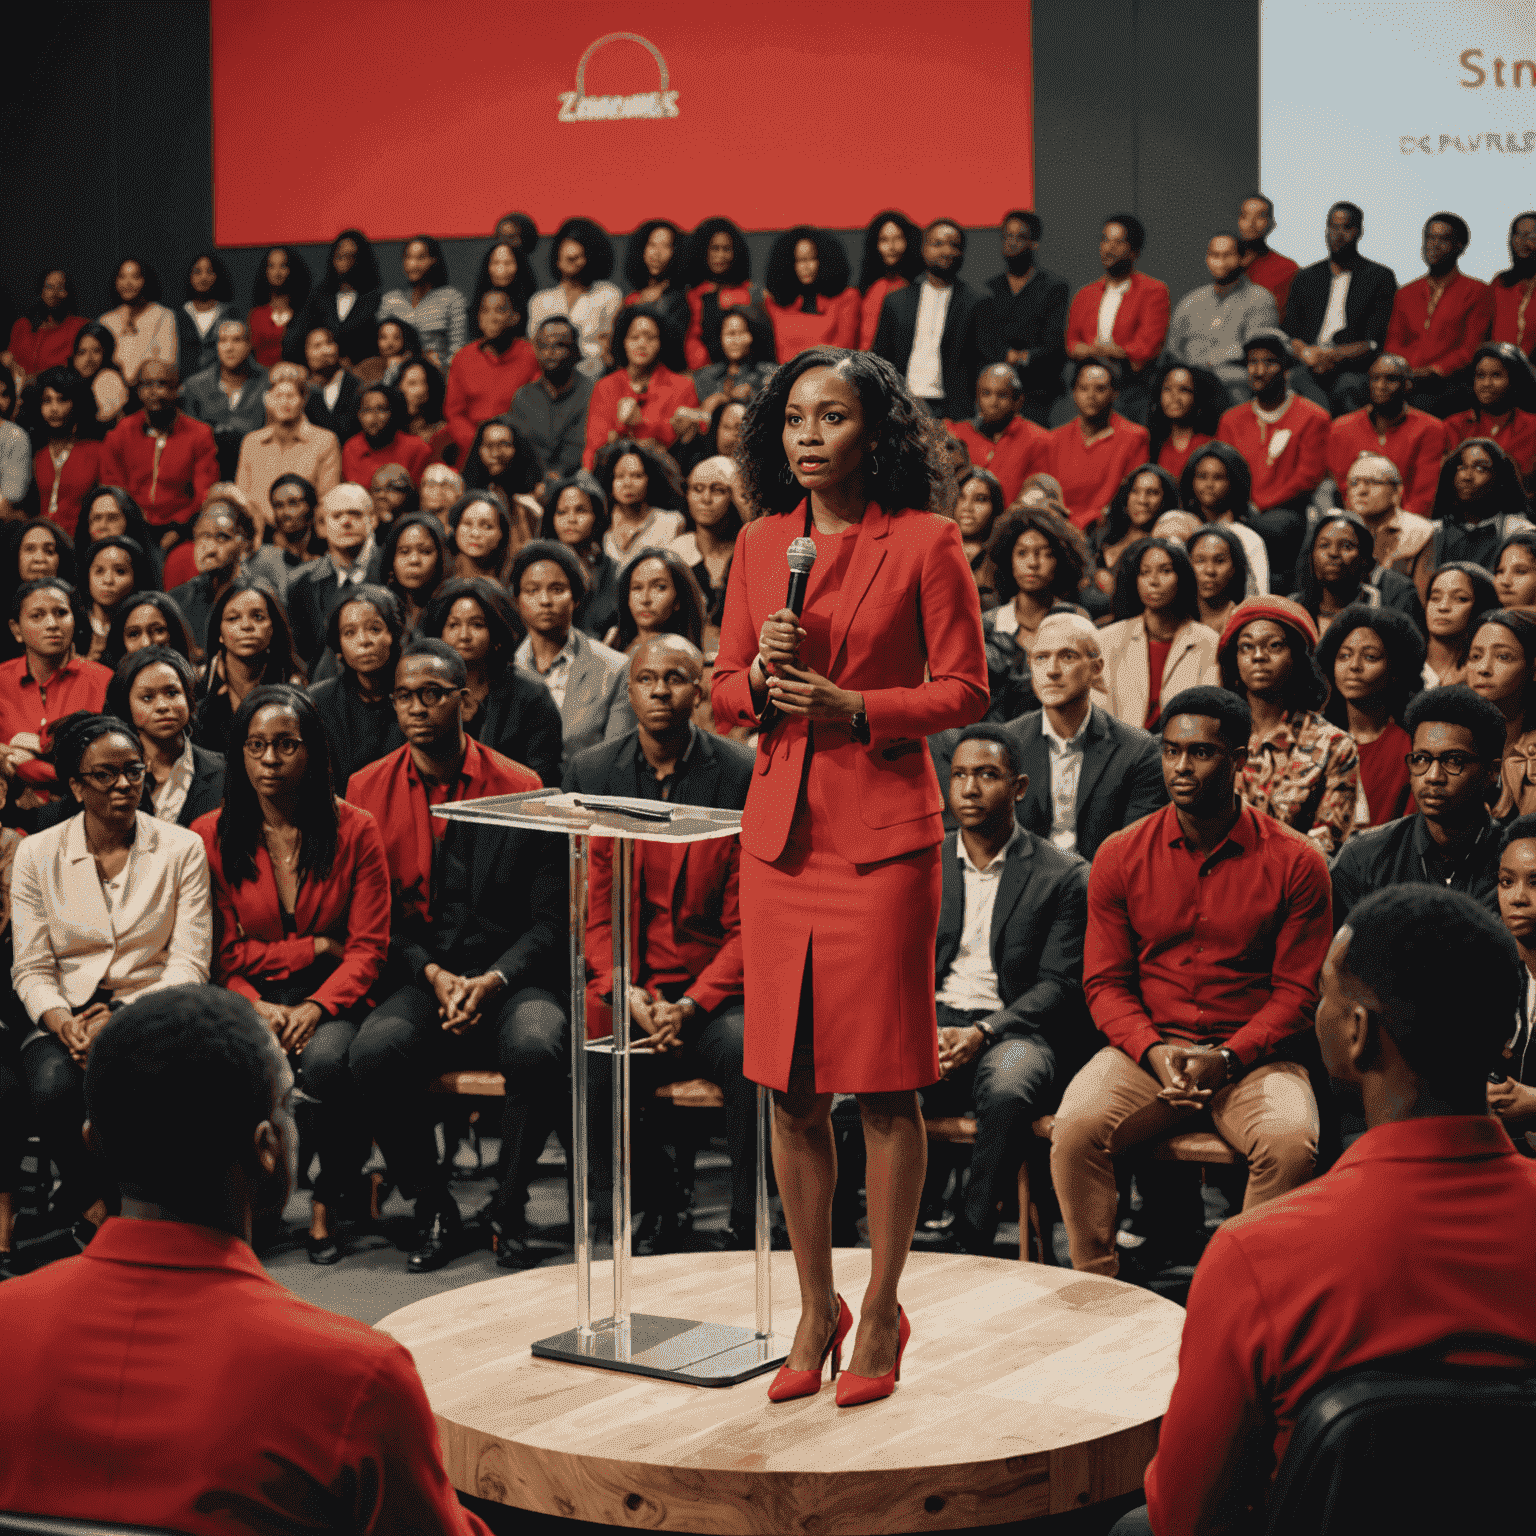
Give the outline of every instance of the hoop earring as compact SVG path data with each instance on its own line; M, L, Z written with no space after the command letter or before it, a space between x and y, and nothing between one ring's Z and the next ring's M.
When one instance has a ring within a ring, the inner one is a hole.
M781 464L780 471L780 477L782 482L786 487L795 484L794 476L787 459Z
M878 459L877 455L873 452L869 455L868 464L868 472L871 477L878 478L880 471Z

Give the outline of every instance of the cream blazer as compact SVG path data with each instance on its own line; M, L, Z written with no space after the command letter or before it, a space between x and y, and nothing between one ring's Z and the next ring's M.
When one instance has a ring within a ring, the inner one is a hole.
M1145 725L1150 695L1147 638L1142 616L1112 624L1099 633L1110 712L1122 722L1140 728ZM1170 646L1158 696L1164 707L1180 690L1198 685L1218 685L1220 680L1217 658L1218 636L1206 625L1191 619L1178 630Z
M86 845L83 814L24 839L16 852L12 877L13 987L34 1024L53 1007L78 1012L103 985L120 1003L165 986L208 983L213 919L205 845L196 833L139 812L136 816L136 833L115 911L109 908L93 858Z

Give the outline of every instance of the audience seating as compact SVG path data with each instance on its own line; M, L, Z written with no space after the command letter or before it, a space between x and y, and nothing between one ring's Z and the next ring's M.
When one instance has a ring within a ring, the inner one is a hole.
M1031 1243L1041 1256L1040 1262L1053 1263L1048 1232L1042 1240L1038 1208L1031 1202L1029 1160L1027 1156L1018 1173L1018 1188L1020 1219L1019 1258L1026 1263L1031 1258ZM925 1132L930 1140L955 1145L974 1145L978 1127L975 1117L967 1115L947 1117L924 1117Z

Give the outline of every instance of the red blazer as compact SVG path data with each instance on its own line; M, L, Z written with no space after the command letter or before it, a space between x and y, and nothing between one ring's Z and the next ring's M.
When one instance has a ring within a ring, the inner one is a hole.
M16 364L28 378L33 377L50 367L67 365L71 360L78 335L87 322L85 316L66 316L55 329L35 330L30 319L24 316L17 319L10 332L9 349Z
M391 464L398 464L405 468L413 484L419 486L421 475L431 458L431 451L426 443L413 434L397 432L388 447L377 450L370 447L364 434L358 433L349 438L342 447L342 480L368 487L377 471Z
M1444 421L1447 453L1472 437L1487 437L1498 443L1516 464L1528 485L1536 476L1536 415L1516 408L1502 418L1484 417L1476 408L1452 415Z
M1253 260L1246 269L1246 274L1253 283L1270 291L1274 297L1278 314L1283 317L1292 280L1300 269L1298 262L1271 250Z
M254 1001L261 995L252 978L284 979L316 963L314 938L322 936L345 940L345 956L312 997L331 1017L352 1010L367 997L387 959L390 927L391 886L383 838L371 813L340 800L337 851L331 874L325 881L304 880L299 889L295 914L296 936L285 936L275 878L265 843L258 838L255 856L256 878L232 886L225 876L217 836L220 811L209 812L192 823L207 848L216 913L215 980Z
M872 862L934 846L943 841L942 799L924 739L930 734L980 721L990 699L978 594L956 523L915 509L889 513L871 501L840 594L830 636L833 682L864 697L872 743L865 747L840 725L817 725L816 756L827 779L828 799L847 808L830 829L839 854L853 863ZM785 605L788 545L804 528L802 509L760 519L742 529L731 565L720 645L711 682L716 729L759 724L747 676L765 619ZM785 719L759 737L754 777L744 813L741 847L770 863L784 851L799 796L809 734L806 721Z
M1006 507L1017 496L1026 478L1043 466L1050 432L1024 417L1016 416L996 439L989 438L969 421L946 423L951 433L964 444L974 466L986 468L997 477L1003 488Z
M1170 298L1167 284L1133 270L1130 289L1123 298L1112 329L1112 340L1127 351L1129 363L1138 373L1149 366L1162 350L1170 319ZM1065 345L1069 358L1076 344L1097 340L1098 313L1107 281L1101 278L1079 290L1072 300L1065 336Z
M218 480L218 454L210 427L178 411L170 436L156 458L157 441L144 433L145 416L141 410L126 417L105 439L102 467L110 482L126 489L143 511L146 521L154 526L185 522L196 513L209 489Z
M866 351L871 350L878 327L881 307L886 297L891 293L907 286L907 279L900 277L881 277L874 281L862 298L858 349Z
M641 843L632 899L632 963L636 974L643 974L641 900L671 912L675 947L694 979L687 992L706 1013L743 994L743 959L739 897L740 842L735 837L691 844ZM593 838L590 847L586 951L589 967L587 1034L591 1039L613 1033L609 1006L600 1000L612 991L612 839Z
M1433 507L1441 462L1448 445L1445 423L1411 406L1381 440L1373 426L1367 408L1346 414L1331 423L1327 447L1327 468L1337 484L1342 487L1350 465L1362 451L1383 455L1397 467L1403 479L1403 508L1428 517Z
M52 506L55 477L53 461L46 446L34 455L33 463L41 513L74 538L84 495L101 480L103 444L89 441L75 441L59 477L57 507Z
M5 1339L6 1391L0 1394L0 1509L170 1529L196 1536L345 1531L361 1536L490 1536L486 1525L461 1507L442 1463L435 1420L409 1352L386 1334L298 1298L266 1273L249 1246L232 1235L189 1223L109 1218L82 1256L54 1263L0 1287L0 1336Z
M1429 284L1427 277L1402 285L1395 294L1384 350L1403 356L1412 368L1431 367L1446 378L1468 367L1477 348L1488 339L1494 316L1494 295L1489 285L1457 271L1444 290L1432 316L1428 316Z
M677 440L670 423L678 407L699 405L698 397L692 379L686 374L676 374L659 363L652 374L645 395L637 395L626 371L621 368L601 379L594 385L587 415L586 443L582 462L589 471L594 467L597 454L608 441L610 433L642 439L651 438L664 449ZM616 417L617 406L625 397L637 400L642 407L639 424L621 428Z
M714 282L705 282L688 289L685 294L691 316L684 340L685 358L689 369L694 371L707 365L712 360L702 332L704 298L707 294L716 293L719 312L735 307L748 306L753 302L750 282L722 288Z
M538 359L530 342L519 337L500 358L488 353L477 340L456 351L449 369L444 409L446 420L462 457L470 448L479 425L507 411L517 390L540 375Z
M1077 416L1051 431L1037 466L1053 475L1061 484L1065 503L1077 528L1086 528L1104 513L1126 475L1134 468L1148 461L1151 439L1146 429L1111 411L1108 434L1086 445Z
M1328 472L1327 451L1331 420L1328 411L1297 394L1278 423L1271 427L1259 421L1249 403L1232 407L1222 415L1218 429L1218 438L1238 449L1248 465L1252 476L1252 501L1260 511L1268 511L1314 490Z
M851 287L832 298L817 297L817 314L806 314L800 309L798 300L789 308L782 307L770 296L765 296L764 307L774 328L778 361L783 364L810 347L823 344L852 350L858 345L862 301L858 290Z
M1536 278L1507 287L1497 280L1491 284L1494 304L1494 317L1490 337L1491 341L1512 343L1529 356L1536 348L1536 303L1531 302L1536 294Z

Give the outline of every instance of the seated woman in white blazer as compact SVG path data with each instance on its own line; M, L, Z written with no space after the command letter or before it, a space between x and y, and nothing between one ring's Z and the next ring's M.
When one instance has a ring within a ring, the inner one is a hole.
M81 1247L105 1215L112 1192L97 1161L82 1145L84 1067L95 1035L115 1008L156 989L209 981L213 911L206 852L198 834L138 811L146 770L138 737L131 727L109 716L76 715L54 725L57 775L81 805L81 814L22 840L12 872L13 986L34 1027L22 1044L21 1062L37 1128L67 1187L59 1197L82 1216L74 1231Z
M1113 612L1116 620L1100 634L1110 712L1122 722L1155 731L1162 705L1185 687L1220 684L1216 634L1200 621L1196 576L1184 546L1171 538L1146 538L1129 547L1117 563Z

